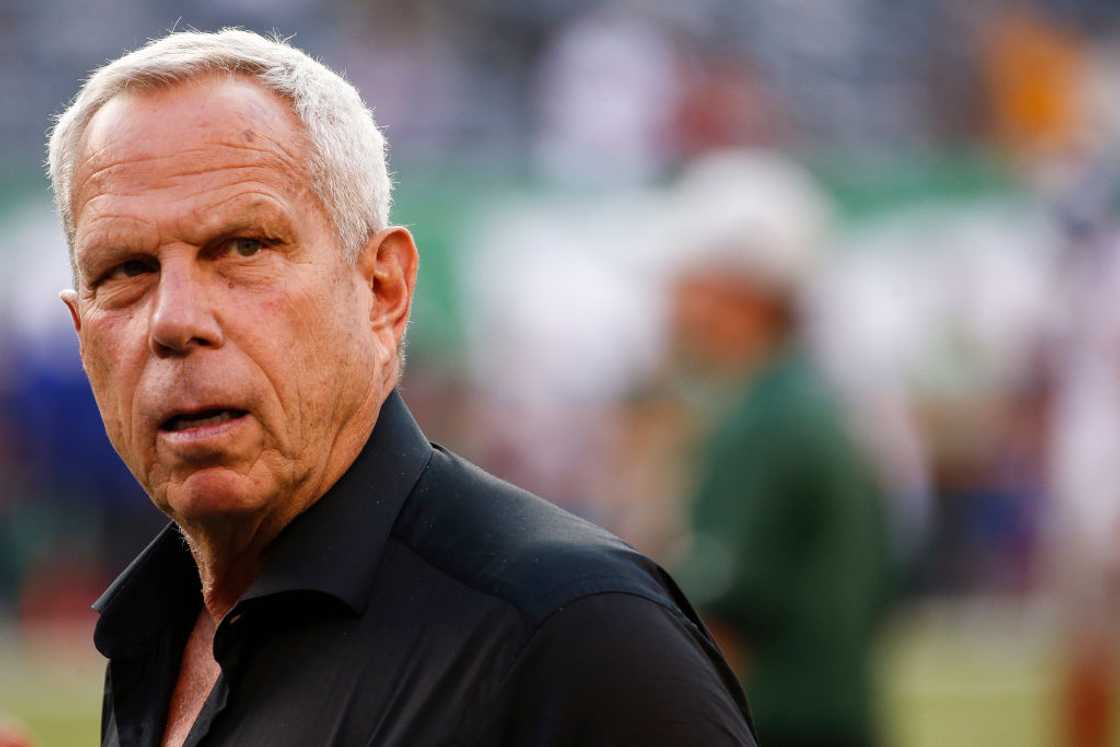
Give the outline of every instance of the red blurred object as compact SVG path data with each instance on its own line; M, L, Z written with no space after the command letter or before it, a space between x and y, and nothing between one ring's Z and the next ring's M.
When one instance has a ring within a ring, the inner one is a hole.
M1070 747L1109 747L1115 726L1114 708L1113 704L1116 688L1115 657L1108 642L1096 637L1087 637L1079 641L1072 657L1065 685L1064 701L1065 715L1065 728L1064 743Z

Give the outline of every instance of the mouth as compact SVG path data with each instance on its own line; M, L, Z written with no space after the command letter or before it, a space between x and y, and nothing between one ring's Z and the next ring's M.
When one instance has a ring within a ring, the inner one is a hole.
M160 430L164 432L178 432L198 428L217 426L245 417L248 413L244 410L228 408L209 408L193 412L175 414L163 421L160 425Z

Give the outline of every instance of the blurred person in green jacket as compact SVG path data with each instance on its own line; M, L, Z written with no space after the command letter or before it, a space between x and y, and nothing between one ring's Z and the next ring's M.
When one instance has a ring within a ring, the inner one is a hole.
M701 462L691 514L691 539L677 569L677 576L716 634L749 694L761 744L771 747L790 745L866 745L874 743L872 648L888 585L885 509L879 487L848 428L830 388L799 344L799 294L814 272L827 219L826 203L809 176L778 156L743 151L711 155L693 166L681 180L671 211L680 228L672 240L681 257L673 274L671 317L675 347L690 377L704 382L712 425Z

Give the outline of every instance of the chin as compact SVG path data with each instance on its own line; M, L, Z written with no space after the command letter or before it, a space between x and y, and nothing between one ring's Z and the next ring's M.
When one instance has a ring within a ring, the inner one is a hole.
M268 506L270 498L276 494L258 480L224 467L213 467L192 472L182 483L167 491L162 509L180 524L208 523L216 519L232 520L262 513Z

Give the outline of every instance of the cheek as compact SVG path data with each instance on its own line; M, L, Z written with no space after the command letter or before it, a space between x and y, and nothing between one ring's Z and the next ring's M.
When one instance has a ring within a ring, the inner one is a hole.
M291 299L283 314L289 319L290 332L295 343L301 346L312 372L333 380L336 373L330 370L331 366L349 365L362 356L369 342L368 323L363 323L359 304L352 288L342 279L335 279Z
M318 394L329 401L345 397L347 387L358 378L367 378L373 374L371 367L376 359L373 337L343 312L327 313L321 315L301 331L307 341L304 378L315 382L319 389ZM369 371L368 376L363 377L355 372Z
M240 336L251 351L249 355L266 374L280 404L276 417L284 420L273 425L297 452L311 443L327 438L356 406L355 399L363 396L375 376L377 357L368 325L362 325L360 305L352 290L339 283L311 282L297 289L292 282L279 292L257 297L242 318L254 320L252 324L238 325L243 332Z
M143 365L144 338L139 336L140 350L138 354L136 339L138 335L134 317L115 317L107 319L91 320L84 324L81 338L82 362L108 433L115 446L121 450L126 432L126 425L130 420L129 405L133 400L137 380Z
M337 362L343 347L331 322L311 300L299 295L279 295L261 299L250 308L241 308L242 318L237 324L239 344L265 376L281 407L276 416L283 419L283 429L298 443L321 436L321 434L304 432L315 423L326 402L334 396L334 386L338 377Z
M380 347L368 327L353 311L353 307L341 304L332 309L323 307L312 323L300 331L308 341L303 378L315 390L306 393L320 411L325 410L333 412L332 420L344 416L338 412L352 410L356 405L356 399L363 397L376 376L382 357Z

